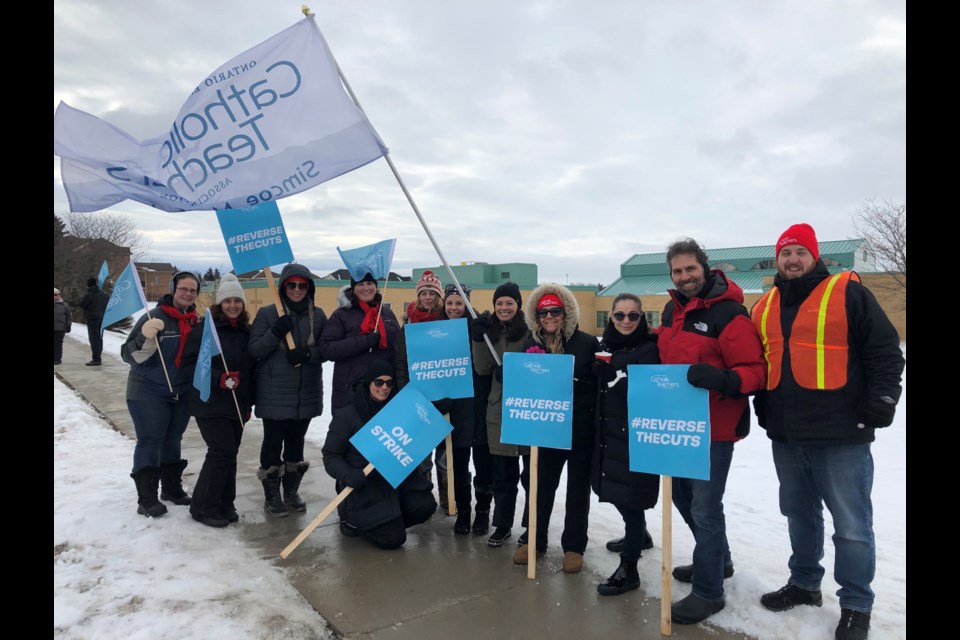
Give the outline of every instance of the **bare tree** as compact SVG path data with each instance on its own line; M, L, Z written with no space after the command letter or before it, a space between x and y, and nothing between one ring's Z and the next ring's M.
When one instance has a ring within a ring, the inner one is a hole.
M867 199L851 217L858 236L864 239L877 260L878 268L887 272L893 279L893 288L906 294L906 257L907 253L906 212L906 204L884 199L879 201Z
M133 259L137 261L143 260L150 248L150 244L137 229L132 217L122 214L100 213L84 213L70 212L64 217L71 235L78 238L107 240L117 246L129 248Z

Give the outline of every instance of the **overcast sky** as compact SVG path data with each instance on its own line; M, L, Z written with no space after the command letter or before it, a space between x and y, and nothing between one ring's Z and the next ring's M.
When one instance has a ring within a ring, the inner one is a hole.
M881 0L727 1L487 2L336 0L310 5L338 63L389 151L448 261L536 262L540 281L611 283L619 274L619 264L635 253L662 251L677 237L692 235L708 248L771 244L792 222L809 221L823 241L855 237L850 215L866 198L905 200L906 2ZM54 0L54 108L62 100L144 139L163 134L192 89L217 66L301 19L300 3L259 0L167 1L147 4L104 0ZM383 159L306 192L278 201L297 261L322 274L342 267L335 245L346 249L397 236L394 271L439 264L438 257ZM232 267L213 212L165 213L129 200L108 210L130 215L151 244L150 257L186 268ZM54 157L54 213L69 210Z

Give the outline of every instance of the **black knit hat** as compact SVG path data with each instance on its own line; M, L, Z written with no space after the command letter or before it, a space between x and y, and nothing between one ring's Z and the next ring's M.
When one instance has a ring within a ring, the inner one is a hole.
M451 295L455 294L459 295L456 285L451 283L447 285L444 290L444 301ZM467 299L470 299L472 289L467 285L461 283L461 287Z
M378 359L371 362L363 376L363 383L368 386L375 379L381 376L388 376L395 379L395 372L393 367L385 360Z
M522 300L519 287L517 284L510 282L506 282L497 287L493 295L493 302L495 305L498 298L505 297L509 297L515 300L518 306L522 306Z
M363 277L359 280L354 280L351 276L351 289L355 288L360 282L371 282L377 285L377 281L370 272L366 272Z
M87 279L87 286L90 287L96 285L97 285L97 279L93 277Z

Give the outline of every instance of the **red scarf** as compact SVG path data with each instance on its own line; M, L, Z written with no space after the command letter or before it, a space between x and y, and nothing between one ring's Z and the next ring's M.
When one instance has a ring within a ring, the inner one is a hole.
M440 320L440 310L426 311L417 306L417 302L411 302L407 308L407 317L409 323L414 323Z
M378 318L379 305L370 305L358 299L357 302L359 307L365 312L365 316L361 324L360 329L361 335L372 333L377 330L380 336L379 340L378 347L384 351L387 347L387 339L383 321L382 315Z
M197 315L195 310L185 312L181 312L172 306L161 304L159 307L165 314L174 319L178 320L178 327L180 336L180 340L177 354L175 360L176 367L180 367L181 363L181 356L189 334L192 328L197 322Z

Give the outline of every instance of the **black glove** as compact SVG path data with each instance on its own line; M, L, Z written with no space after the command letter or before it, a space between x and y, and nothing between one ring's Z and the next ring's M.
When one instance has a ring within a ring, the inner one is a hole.
M766 391L760 391L753 397L753 404L754 412L757 418L758 425L762 428L766 428L767 421L766 416Z
M309 347L303 347L301 348L297 348L287 351L287 356L288 363L295 367L305 364L311 359L311 351Z
M597 359L592 366L591 374L597 378L600 383L605 384L610 382L616 379L616 370L610 363Z
M485 312L473 320L470 330L470 336L473 341L480 342L484 342L484 336L492 326L493 322L493 318L489 312Z
M741 377L735 372L728 369L720 369L709 364L694 364L689 367L686 380L693 386L719 392L728 396L738 395L741 383Z
M896 402L891 396L881 396L881 397L868 399L861 408L858 415L858 422L866 427L879 428L887 427L891 425L894 418L896 407Z
M363 470L354 468L347 473L344 482L347 486L357 489L363 486L367 481L367 476L363 474Z
M494 375L497 381L502 384L503 380L503 369L502 365L497 365L494 370Z
M283 339L285 335L291 331L295 322L295 318L290 315L279 316L279 318L270 329L278 338Z
M369 334L365 334L367 339L369 348L376 348L379 344L380 339L381 335L380 333L375 331Z

